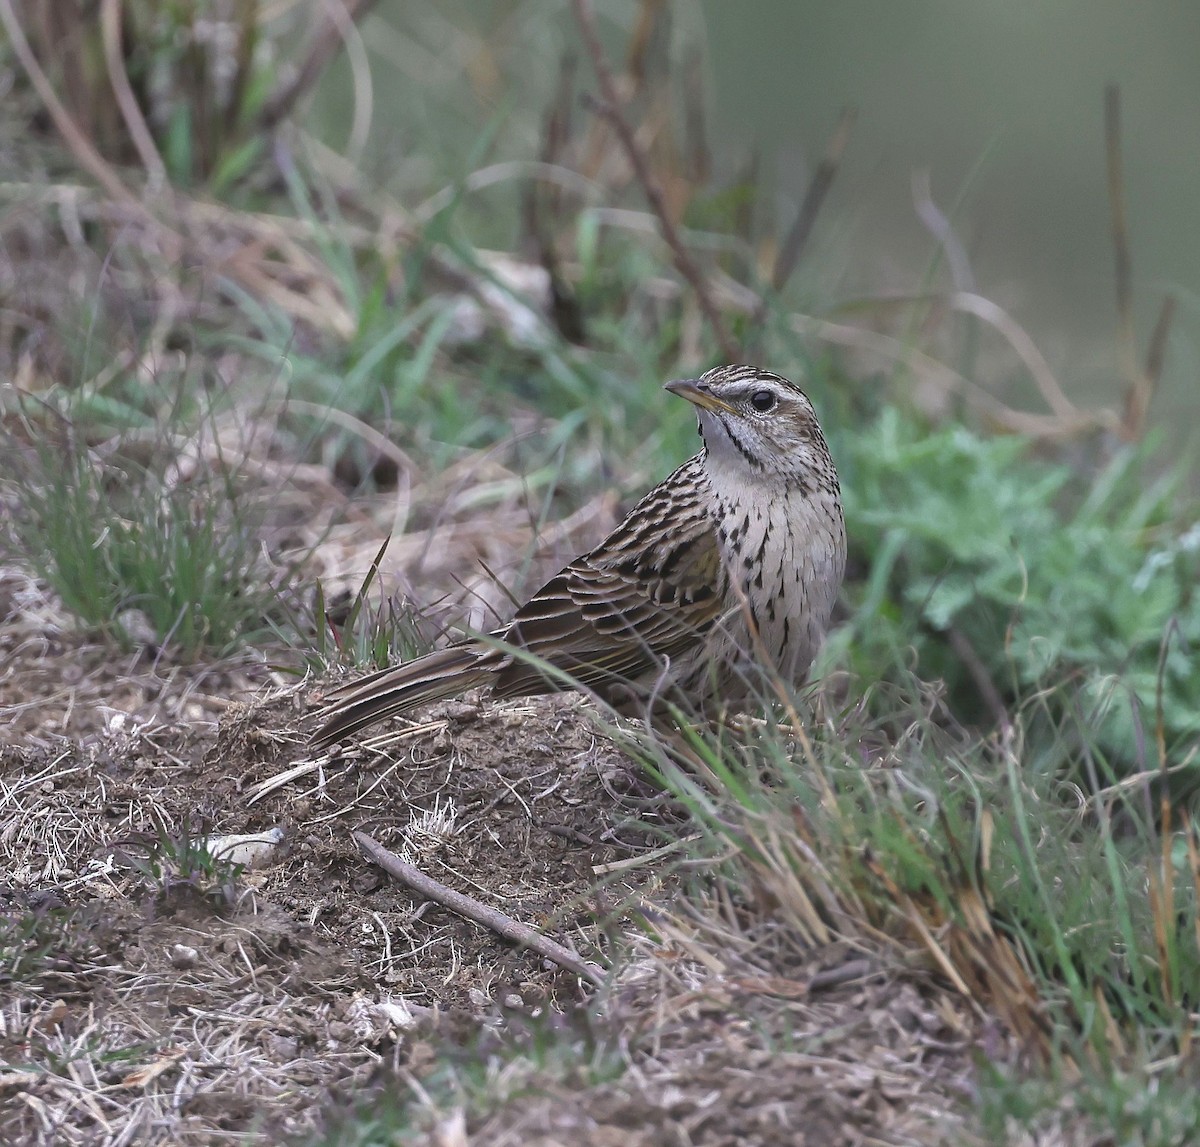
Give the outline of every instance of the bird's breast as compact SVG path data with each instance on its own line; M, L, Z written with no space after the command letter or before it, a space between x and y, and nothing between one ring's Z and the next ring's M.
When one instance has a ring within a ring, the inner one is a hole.
M738 644L745 643L759 658L764 651L785 679L797 681L804 677L827 629L841 581L845 562L845 537L840 502L836 494L782 490L771 496L760 490L718 495L716 502L720 509L718 532L723 558L733 587L729 626Z

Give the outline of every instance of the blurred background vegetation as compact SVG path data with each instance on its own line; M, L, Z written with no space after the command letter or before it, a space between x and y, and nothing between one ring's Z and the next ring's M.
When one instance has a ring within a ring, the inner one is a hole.
M195 654L284 633L302 648L326 631L305 602L315 554L343 514L264 516L246 477L229 479L231 425L289 464L329 466L334 485L409 492L411 531L446 516L436 475L482 450L504 460L504 476L466 496L478 523L519 499L542 525L587 506L599 484L627 496L662 476L692 448L692 427L661 393L661 381L736 355L809 379L843 473L853 552L841 623L821 668L856 683L917 677L943 682L952 713L976 725L1008 729L1018 713L1040 767L1077 775L1083 738L1115 774L1192 763L1200 727L1200 607L1192 590L1199 558L1193 495L1195 267L1184 205L1197 173L1165 121L1190 122L1199 95L1186 46L1200 16L1164 3L1130 14L1120 5L1045 4L1036 19L981 6L780 5L744 20L722 5L609 4L591 8L541 3L350 4L346 9L236 1L5 3L5 320L0 352L25 491L15 535L72 610L122 641L140 627ZM542 571L525 540L504 555L468 547L459 560L500 573L518 594ZM455 588L409 564L394 571L419 611ZM272 531L267 546L211 546L227 530ZM165 519L186 541L144 554ZM46 466L63 448L91 453L85 466ZM158 603L148 586L197 586ZM378 537L353 550L362 578ZM68 482L105 464L121 476ZM356 643L386 657L393 641Z
M1200 371L1200 238L1190 226L1200 165L1188 133L1200 114L1200 84L1193 64L1200 37L1200 9L1163 0L1131 6L1118 0L1050 0L1020 7L950 0L915 0L902 6L865 0L836 4L763 0L751 16L719 0L656 5L678 74L673 92L679 106L698 98L705 112L710 163L722 182L734 182L751 166L763 181L756 214L789 222L840 115L848 105L859 110L853 134L795 283L800 298L817 304L922 288L931 253L931 233L914 208L914 175L927 173L935 200L952 222L967 257L973 287L1004 306L1035 341L1073 397L1114 404L1122 397L1114 350L1113 254L1106 187L1102 93L1107 83L1119 83L1123 93L1125 177L1138 283L1136 320L1150 326L1165 291L1179 299L1169 356L1155 404L1154 420L1174 433L1173 447L1195 446L1196 379ZM443 143L446 163L467 155L488 122L498 134L494 152L507 158L536 154L537 134L504 109L545 106L553 97L561 53L578 47L568 4L439 3L419 12L383 0L369 38L381 106L394 98L404 115L377 117L364 159L395 179L421 170L399 162L407 131L429 163L429 135ZM323 85L310 124L332 147L346 146L352 116L350 65L340 59ZM633 3L599 8L607 44L616 51L639 6Z

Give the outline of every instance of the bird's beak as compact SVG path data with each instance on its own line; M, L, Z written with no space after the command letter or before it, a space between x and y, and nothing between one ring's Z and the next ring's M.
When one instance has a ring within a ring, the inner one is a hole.
M666 390L687 400L702 409L717 412L734 413L733 407L713 394L707 384L699 380L685 379L668 382L665 386Z

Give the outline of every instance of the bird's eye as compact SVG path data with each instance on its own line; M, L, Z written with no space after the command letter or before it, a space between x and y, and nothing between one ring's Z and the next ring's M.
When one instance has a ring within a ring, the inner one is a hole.
M761 413L765 413L773 409L776 404L776 398L774 394L767 390L760 390L755 392L751 395L750 402L755 411Z

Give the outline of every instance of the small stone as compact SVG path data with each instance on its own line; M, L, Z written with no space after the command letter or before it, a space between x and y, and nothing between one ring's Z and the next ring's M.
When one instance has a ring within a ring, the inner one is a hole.
M195 967L199 960L199 952L193 947L181 944L176 944L171 947L169 954L170 961L175 968L183 970Z
M490 1009L492 1005L492 1001L486 993L477 988L470 988L468 991L468 997L473 1005L481 1011Z

